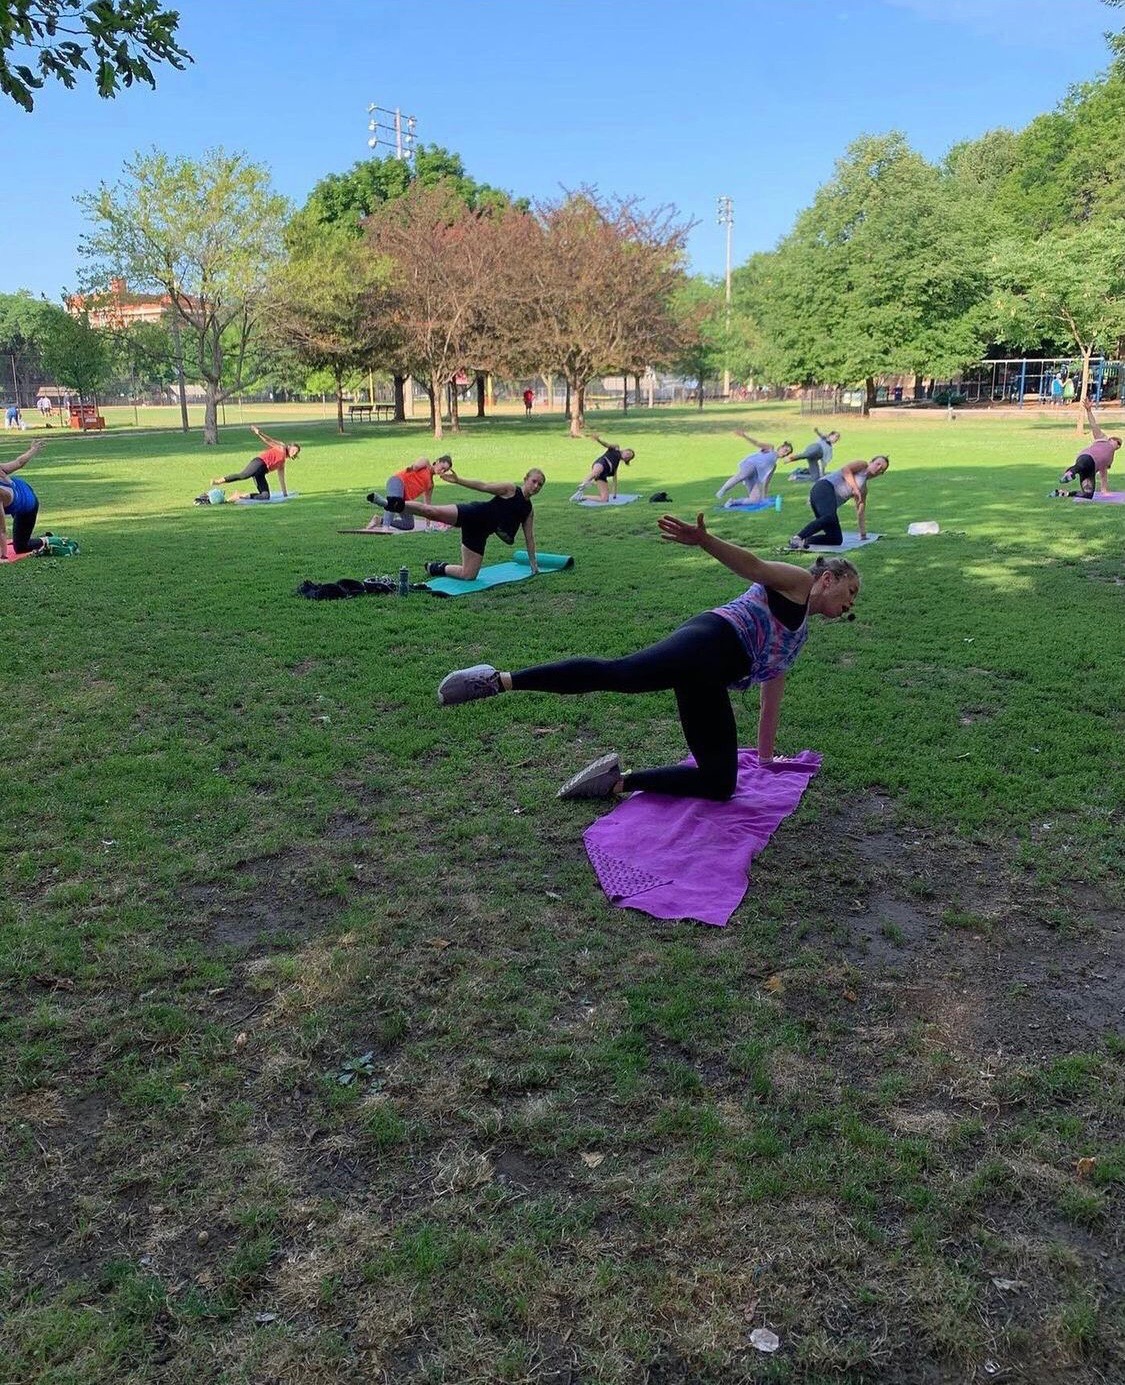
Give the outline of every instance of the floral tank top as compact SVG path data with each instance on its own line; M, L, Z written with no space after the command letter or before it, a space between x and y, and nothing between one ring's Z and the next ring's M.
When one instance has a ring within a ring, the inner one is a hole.
M746 653L750 666L749 674L731 685L739 690L777 678L791 668L808 637L807 617L796 630L788 630L770 611L765 586L755 583L738 598L722 607L714 608L714 612L733 626Z

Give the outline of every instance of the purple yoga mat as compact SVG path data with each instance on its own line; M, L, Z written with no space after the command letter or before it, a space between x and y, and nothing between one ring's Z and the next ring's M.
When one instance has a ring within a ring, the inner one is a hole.
M644 792L634 794L588 828L583 836L590 860L607 898L618 907L634 908L663 919L689 919L724 927L746 892L750 863L786 816L793 811L822 760L818 753L806 750L773 769L760 767L755 749L739 750L737 788L733 799L723 803Z
M1104 493L1097 492L1092 499L1096 502L1112 504L1125 504L1125 492L1112 492ZM1075 503L1089 504L1089 501L1082 497L1075 497Z

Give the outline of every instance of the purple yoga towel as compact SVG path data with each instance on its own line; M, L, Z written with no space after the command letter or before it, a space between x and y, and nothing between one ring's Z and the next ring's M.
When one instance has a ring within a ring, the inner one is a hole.
M1097 492L1092 499L1096 502L1114 504L1125 504L1125 492L1113 492L1103 493ZM1075 503L1087 504L1090 502L1083 497L1075 497Z
M584 840L591 863L607 898L619 907L632 907L662 919L689 919L724 927L746 892L750 862L796 805L821 762L820 754L806 750L772 770L759 766L756 749L739 750L737 788L732 800L719 802L644 792L634 794L586 829Z

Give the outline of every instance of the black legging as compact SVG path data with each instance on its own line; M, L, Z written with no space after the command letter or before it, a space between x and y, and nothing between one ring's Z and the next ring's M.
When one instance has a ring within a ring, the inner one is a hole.
M822 477L814 483L809 492L809 502L816 518L798 532L798 539L809 541L816 535L824 535L818 541L827 545L838 545L842 543L843 536L837 513L841 502L831 482Z
M270 493L267 480L268 468L259 456L245 466L240 472L222 477L223 484L229 484L239 480L254 479L256 483L258 495L268 497Z
M12 515L12 546L17 554L37 551L43 546L44 540L32 537L39 509L37 499L32 508Z
M723 801L733 796L737 775L737 730L728 687L747 675L751 666L733 625L712 611L695 616L661 642L630 656L615 660L577 658L511 673L513 690L577 694L600 691L640 693L671 689L675 694L684 737L698 767L674 765L626 774L625 788Z

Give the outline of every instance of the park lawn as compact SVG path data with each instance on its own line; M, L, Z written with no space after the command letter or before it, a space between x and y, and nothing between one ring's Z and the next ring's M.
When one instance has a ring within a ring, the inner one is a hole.
M47 528L80 540L81 556L0 568L7 623L0 942L3 994L4 1379L48 1381L824 1381L1111 1380L1125 1370L1121 1217L1125 1170L1120 688L1125 685L1123 510L1043 498L1078 448L1068 422L933 415L843 420L839 460L887 450L892 470L871 485L869 527L887 537L855 555L864 578L855 624L817 625L787 689L778 750L820 750L824 769L757 862L746 898L725 931L610 908L587 865L580 834L601 806L555 802L556 784L607 748L637 767L683 754L671 697L506 698L440 711L433 691L447 670L485 659L505 668L575 653L625 654L739 591L739 581L697 552L660 543L650 503L593 513L564 503L599 449L541 418L488 421L436 445L419 426L302 427L285 506L196 508L190 498L258 450L247 431L231 427L216 450L177 435L60 437L28 469ZM457 552L452 534L369 539L336 534L369 518L364 493L415 456L449 449L462 475L516 480L533 464L549 476L535 518L539 549L575 555L575 569L459 601L375 597L323 604L294 597L299 581L392 572ZM789 407L594 415L601 436L636 447L621 490L669 491L676 514L706 510L745 449L730 427L802 445L812 433ZM805 521L805 488L775 478L783 512L714 516L716 532L771 552ZM751 1346L757 1326L781 1338L773 1357ZM907 523L936 518L939 536L908 539ZM753 744L754 698L739 719Z

